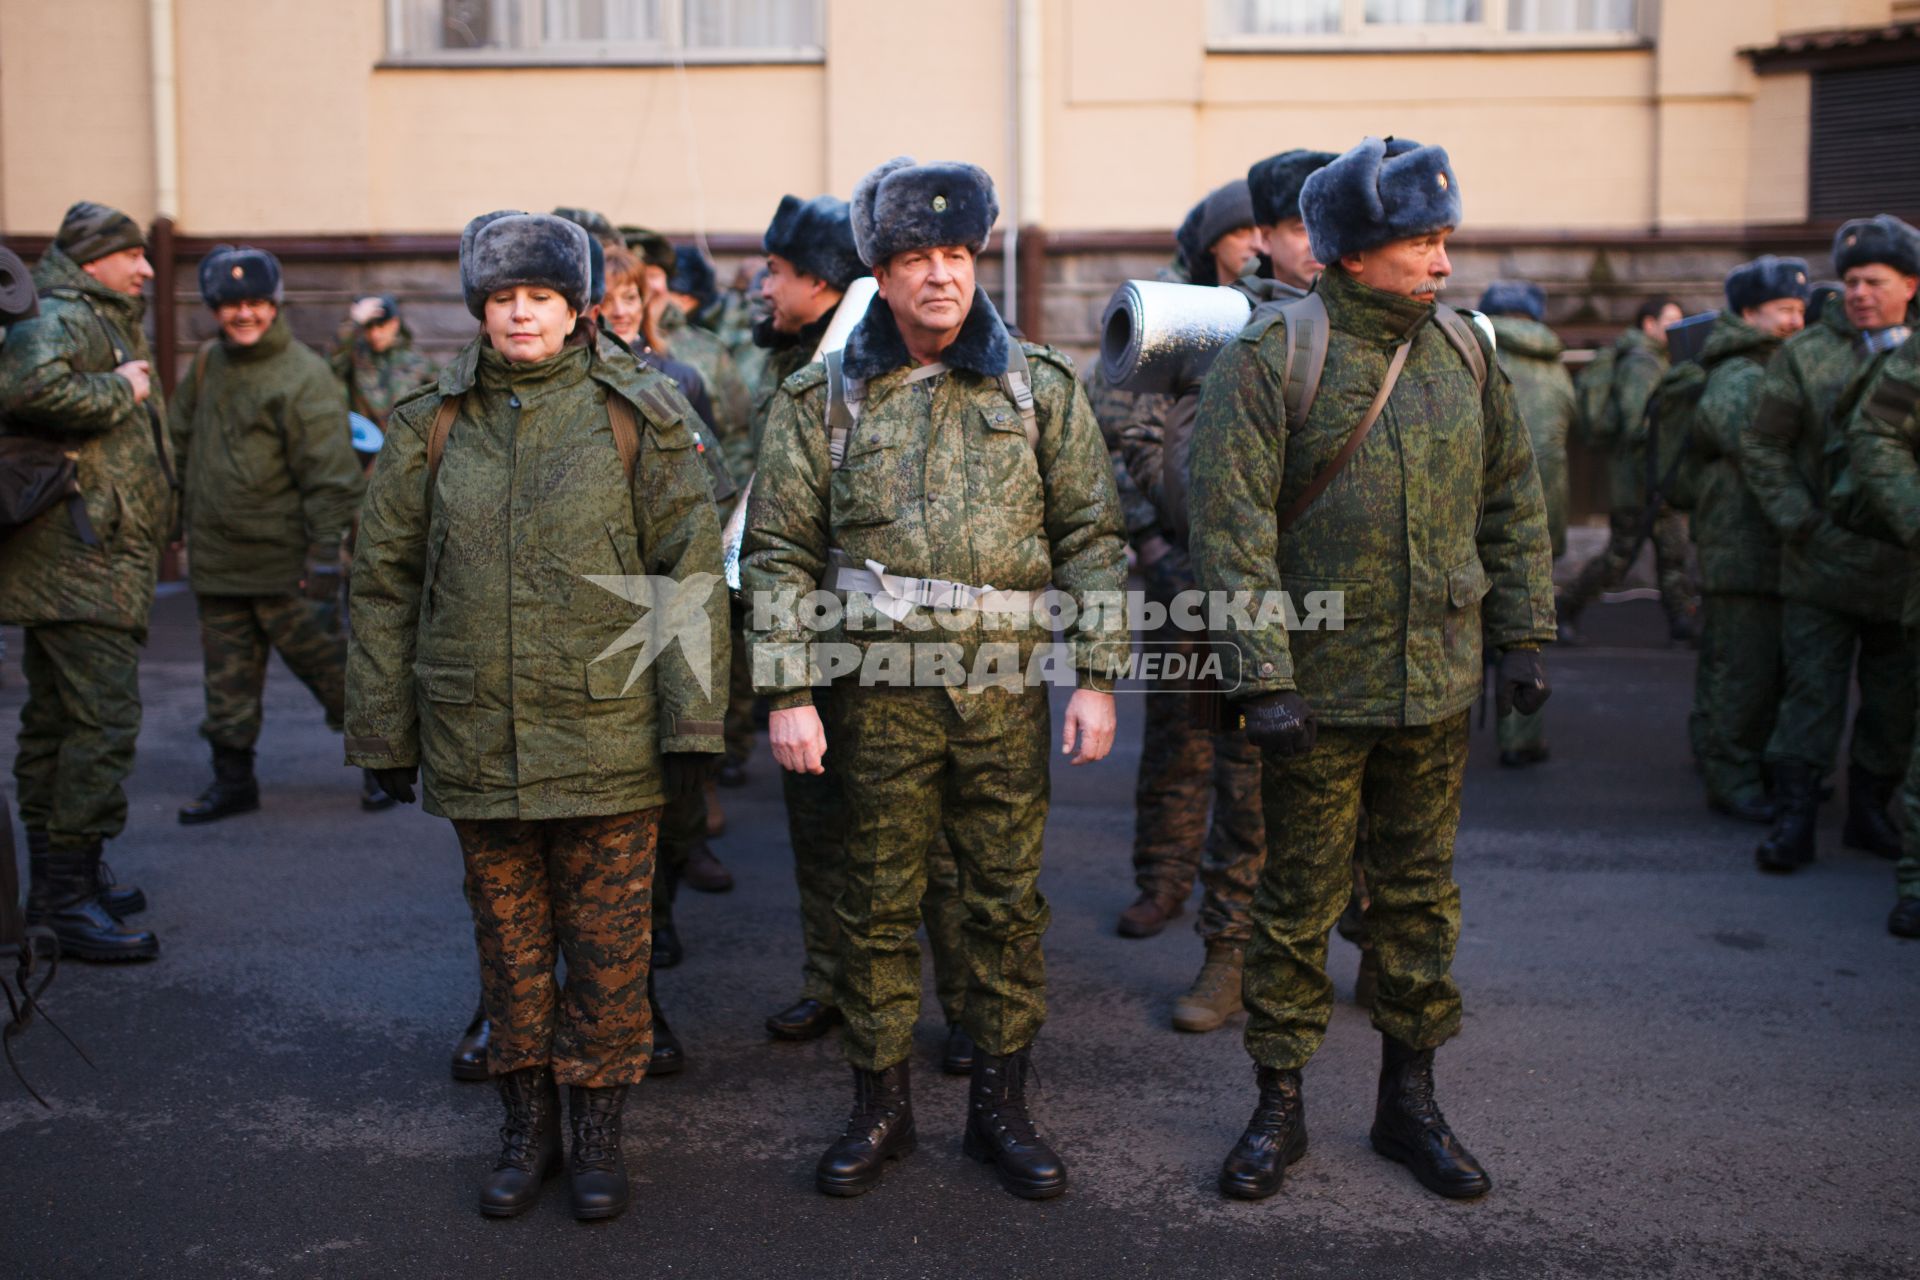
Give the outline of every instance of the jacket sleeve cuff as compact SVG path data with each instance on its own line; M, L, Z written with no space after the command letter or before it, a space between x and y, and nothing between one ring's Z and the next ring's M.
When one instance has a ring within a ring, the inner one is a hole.
M803 687L767 695L770 711L783 711L813 704L813 694L810 688Z
M417 744L402 742L397 744L385 736L348 736L344 739L345 763L350 766L368 769L383 768L402 768L418 765Z

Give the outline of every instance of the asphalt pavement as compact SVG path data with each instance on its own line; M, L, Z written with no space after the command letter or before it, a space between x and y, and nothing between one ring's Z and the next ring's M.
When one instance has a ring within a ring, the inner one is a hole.
M1552 652L1551 764L1522 772L1498 769L1490 730L1477 730L1456 859L1466 918L1455 968L1467 1004L1464 1032L1437 1055L1440 1102L1497 1183L1479 1203L1436 1199L1367 1146L1379 1039L1347 997L1358 953L1336 938L1331 963L1343 1000L1304 1084L1312 1147L1277 1198L1254 1205L1222 1200L1213 1177L1255 1101L1238 1021L1204 1037L1172 1031L1169 1010L1202 959L1188 916L1151 941L1118 938L1113 919L1131 897L1129 860L1140 697L1123 693L1121 743L1104 765L1056 769L1045 874L1051 1019L1036 1049L1038 1116L1071 1165L1070 1193L1050 1203L1016 1201L959 1151L966 1084L936 1072L941 1030L929 990L914 1069L920 1151L864 1198L834 1201L811 1189L812 1162L842 1124L851 1089L836 1037L804 1046L769 1043L760 1022L799 990L796 908L778 781L763 743L745 788L723 792L730 828L715 847L739 880L729 895L681 895L687 961L658 979L663 1002L691 1055L686 1073L636 1088L626 1118L635 1207L610 1225L572 1222L561 1181L521 1220L482 1220L473 1197L493 1155L498 1103L489 1087L453 1083L445 1059L477 996L472 941L451 829L413 809L369 816L309 694L275 662L260 757L263 810L202 828L178 827L173 812L208 780L192 599L173 593L161 600L142 677L146 711L128 831L108 860L150 895L162 959L135 967L67 965L47 1003L98 1066L90 1070L44 1026L16 1043L21 1065L53 1105L45 1111L0 1074L0 1277L266 1276L1189 1277L1913 1276L1920 1273L1920 946L1888 937L1891 865L1839 848L1839 803L1826 810L1819 863L1792 879L1761 878L1751 864L1759 829L1708 814L1684 745L1694 655L1666 645L1656 605L1634 601L1591 610L1586 645ZM11 631L0 719L11 728L23 693Z

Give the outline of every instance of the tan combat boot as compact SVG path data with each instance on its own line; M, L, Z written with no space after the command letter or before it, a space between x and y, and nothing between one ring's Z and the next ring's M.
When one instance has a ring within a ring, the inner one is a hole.
M1208 1032L1218 1028L1242 1008L1243 953L1240 947L1222 943L1215 943L1208 946L1204 965L1190 989L1175 1004L1172 1019L1175 1029L1191 1032Z

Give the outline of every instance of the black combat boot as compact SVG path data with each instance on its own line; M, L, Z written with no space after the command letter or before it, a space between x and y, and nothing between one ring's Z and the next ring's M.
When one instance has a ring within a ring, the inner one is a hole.
M1887 927L1890 934L1904 938L1920 938L1920 897L1902 897L1897 902L1890 914Z
M1898 784L1898 779L1882 779L1850 765L1848 775L1848 810L1843 830L1843 842L1848 848L1871 853L1884 859L1898 859L1901 854L1901 835L1888 816L1887 806Z
M629 1203L629 1183L621 1148L621 1121L628 1085L596 1087L570 1086L568 1091L572 1142L570 1165L573 1215L579 1220L610 1219L622 1213Z
M506 1116L500 1131L501 1149L496 1167L481 1186L479 1201L481 1214L491 1217L514 1217L534 1206L545 1180L559 1170L561 1161L559 1098L552 1071L544 1065L505 1073L497 1079Z
M477 1006L471 1021L453 1051L451 1062L451 1074L455 1080L469 1082L484 1081L489 1078L488 1055L491 1029L483 1001Z
M1308 1143L1299 1070L1262 1067L1256 1070L1260 1098L1244 1133L1224 1161L1217 1182L1222 1193L1231 1198L1251 1200L1267 1199L1281 1189L1286 1168L1306 1154Z
M647 1072L648 1078L678 1074L686 1068L686 1058L682 1044L671 1028L657 1000L652 972L649 971L647 988L652 1028L652 1045Z
M94 887L102 906L118 921L147 910L148 902L143 891L136 887L118 885L111 870L103 860L96 860L95 865ZM43 858L48 849L48 833L43 829L28 829L26 833L30 865L35 858Z
M777 1039L789 1041L809 1041L824 1035L842 1020L840 1009L810 997L803 997L792 1005L767 1018L765 1024L770 1035Z
M1491 1180L1470 1152L1451 1131L1435 1101L1432 1067L1433 1051L1416 1049L1383 1035L1383 1056L1375 1119L1369 1136L1373 1147L1380 1154L1408 1166L1420 1183L1441 1196L1457 1199L1477 1198L1491 1189Z
M211 822L225 817L255 811L259 808L259 793L253 767L254 753L251 748L230 748L215 746L213 750L214 781L194 800L181 807L178 814L180 823L190 825Z
M949 1024L941 1062L942 1072L951 1075L971 1075L976 1054L976 1044L961 1022Z
M877 1072L854 1067L855 1102L842 1135L822 1155L816 1165L816 1187L825 1194L844 1197L861 1195L877 1184L888 1161L908 1156L915 1150L916 1138L911 1106L909 1063L905 1060Z
M64 955L83 960L107 962L149 960L158 957L158 939L152 932L125 930L101 902L96 883L99 872L100 846L96 843L86 851L49 851L29 857L30 884L26 907L26 924L51 928Z
M973 1159L994 1165L1003 1187L1015 1195L1030 1199L1050 1199L1066 1191L1067 1171L1063 1161L1039 1135L1026 1106L1025 1085L1032 1068L1028 1048L1006 1055L994 1055L977 1050L970 1084L968 1121L962 1150Z
M1784 763L1773 767L1775 818L1773 829L1755 850L1756 863L1760 871L1787 875L1814 861L1818 806L1818 781L1814 769L1802 763Z
M396 803L395 799L386 793L375 777L372 770L362 769L362 791L360 799L360 806L364 811L377 812L393 808Z

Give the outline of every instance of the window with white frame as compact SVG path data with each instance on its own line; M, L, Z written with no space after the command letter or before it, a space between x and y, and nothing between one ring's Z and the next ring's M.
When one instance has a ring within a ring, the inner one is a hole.
M388 0L388 62L441 65L703 61L821 61L823 0Z
M1476 48L1539 45L1629 45L1646 43L1653 29L1655 0L1212 0L1212 49L1361 48L1447 47Z

